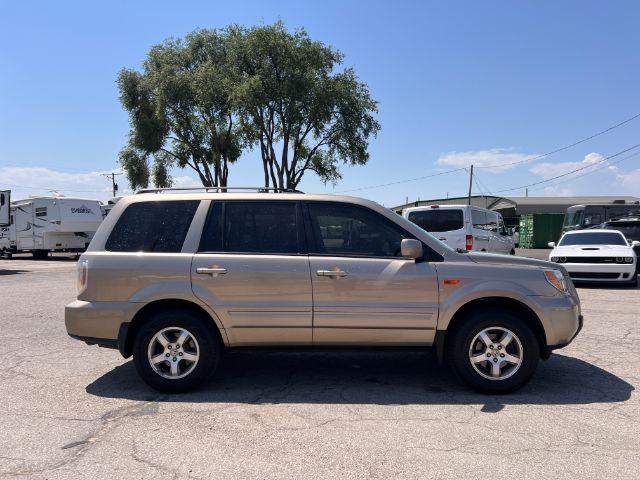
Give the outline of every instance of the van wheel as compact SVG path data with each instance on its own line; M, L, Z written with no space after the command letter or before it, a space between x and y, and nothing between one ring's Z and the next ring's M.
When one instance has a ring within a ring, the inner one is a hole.
M134 341L133 354L135 366L140 377L150 386L159 391L169 393L180 393L194 389L211 376L217 368L220 355L220 344L207 321L192 313L173 310L155 314L146 321L140 329Z
M34 259L39 260L45 260L48 258L49 250L44 250L38 249L40 250L34 250L32 253Z
M531 378L536 370L539 358L539 345L536 337L527 324L509 312L489 311L469 315L452 333L451 341L447 344L447 355L449 363L458 377L473 389L482 393L493 394L501 394L513 392L524 386Z

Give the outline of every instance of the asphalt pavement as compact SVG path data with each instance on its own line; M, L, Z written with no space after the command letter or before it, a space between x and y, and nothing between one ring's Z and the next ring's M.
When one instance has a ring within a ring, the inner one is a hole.
M117 351L88 346L67 336L64 326L64 305L75 298L75 261L61 258L42 262L19 258L0 261L0 322L3 360L0 375L1 405L0 478L57 479L105 478L168 479L417 478L638 479L640 474L640 404L636 389L640 383L640 290L601 286L579 289L586 326L574 342L541 364L532 382L518 393L506 396L480 396L459 385L429 352L241 352L225 354L217 375L198 392L173 396L159 394L140 382L130 360L124 360Z

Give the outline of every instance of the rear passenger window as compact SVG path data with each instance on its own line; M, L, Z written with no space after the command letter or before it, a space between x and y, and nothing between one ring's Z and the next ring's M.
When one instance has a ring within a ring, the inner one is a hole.
M199 203L198 199L193 201L163 201L134 203L128 206L119 218L106 243L105 247L106 251L121 252L148 252L177 253L181 251L186 235Z
M487 217L486 212L479 210L472 209L471 212L473 227L479 229L483 229L483 230L487 229Z
M199 252L257 253L286 254L296 254L300 252L298 237L296 206L295 202L285 202L281 201L271 202L229 202L213 204L203 234Z

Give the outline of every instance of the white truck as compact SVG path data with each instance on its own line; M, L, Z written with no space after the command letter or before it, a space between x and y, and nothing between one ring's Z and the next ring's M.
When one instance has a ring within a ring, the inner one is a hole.
M0 223L0 253L10 258L13 253L31 252L35 258L46 258L49 252L57 251L64 252L80 252L85 250L103 219L100 201L95 200L61 197L34 197L11 202L8 209L8 222ZM4 221L2 217L0 209L0 222Z

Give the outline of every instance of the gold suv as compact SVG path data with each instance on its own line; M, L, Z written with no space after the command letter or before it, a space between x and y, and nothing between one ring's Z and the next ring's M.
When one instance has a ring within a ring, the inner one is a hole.
M68 335L86 342L119 349L125 359L132 355L139 375L153 388L167 392L181 392L196 387L215 371L222 349L243 346L355 346L434 347L439 361L446 361L459 378L476 390L501 394L521 388L534 374L539 358L547 358L552 350L567 345L582 327L579 299L570 279L561 266L539 260L453 250L416 225L374 202L354 197L277 192L199 192L178 193L174 190L139 194L121 199L103 222L78 264L78 299L65 308Z

